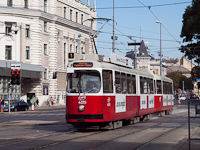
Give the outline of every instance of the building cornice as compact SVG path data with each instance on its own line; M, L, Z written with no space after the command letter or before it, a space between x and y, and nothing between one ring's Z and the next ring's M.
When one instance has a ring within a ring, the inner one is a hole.
M35 18L37 18L43 20L60 25L74 29L78 31L84 32L85 33L89 33L90 28L86 26L80 24L69 20L56 15L51 14L43 12L44 11L29 9L22 8L8 7L4 7L0 6L0 15L4 15L20 17Z

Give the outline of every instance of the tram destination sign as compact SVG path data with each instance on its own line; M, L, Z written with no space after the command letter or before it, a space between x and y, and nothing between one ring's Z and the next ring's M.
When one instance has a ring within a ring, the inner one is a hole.
M111 53L110 57L111 55L111 62L115 64L117 64L123 66L129 67L132 68L133 66L133 60L127 57L122 56L115 53Z
M91 62L75 62L77 63L73 63L73 67L93 67L93 63Z

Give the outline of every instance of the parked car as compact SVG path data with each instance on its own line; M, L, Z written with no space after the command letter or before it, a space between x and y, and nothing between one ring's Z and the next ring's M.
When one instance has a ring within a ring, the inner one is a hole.
M10 110L12 111L16 111L21 110L28 111L29 110L29 106L28 103L27 103L23 101L14 101L16 102L11 102L10 105ZM8 104L4 107L4 111L9 111L9 105Z
M189 98L190 96L190 99L198 99L200 98L195 95L197 94L190 94Z

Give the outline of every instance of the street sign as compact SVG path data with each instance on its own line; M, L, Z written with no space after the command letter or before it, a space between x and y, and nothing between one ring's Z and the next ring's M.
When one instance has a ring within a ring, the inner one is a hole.
M181 104L181 99L178 99L178 104Z
M17 69L15 70L20 69L21 69L21 64L11 64L11 69L13 70Z

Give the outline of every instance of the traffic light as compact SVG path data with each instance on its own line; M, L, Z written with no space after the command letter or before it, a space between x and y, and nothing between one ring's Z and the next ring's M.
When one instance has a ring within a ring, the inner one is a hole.
M19 85L20 83L20 71L18 69L16 72L16 84Z
M11 84L13 85L17 84L18 86L20 83L20 71L18 70L11 70Z
M14 70L11 70L11 84L14 85L16 83L15 72Z

